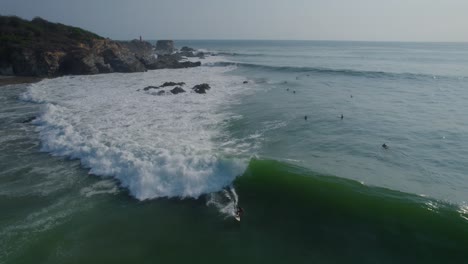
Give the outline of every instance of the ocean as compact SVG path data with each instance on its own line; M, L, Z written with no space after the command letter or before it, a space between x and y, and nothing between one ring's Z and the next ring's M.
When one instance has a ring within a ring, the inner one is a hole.
M201 67L185 69L63 77L43 80L37 83L0 86L0 263L300 263L468 263L468 103L468 45L464 43L397 43L387 42L186 40L176 42L176 47L188 46L214 54L203 59ZM156 86L169 81L184 83L185 94L159 96L156 90L142 90L148 85ZM206 82L212 87L205 95L190 92L190 87ZM233 217L236 203L245 210L240 223Z

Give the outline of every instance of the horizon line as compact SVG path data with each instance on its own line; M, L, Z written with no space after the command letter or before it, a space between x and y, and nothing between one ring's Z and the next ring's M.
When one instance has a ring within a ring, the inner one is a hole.
M218 39L212 38L196 38L192 39L186 38L175 38L147 39L142 41L155 41L162 40L185 41L298 41L302 41L307 42L305 41L316 42L359 42L364 43L362 42L373 43L422 43L445 44L468 44L468 41L428 41L406 40L340 40L318 39L251 39L245 38L247 39L222 38ZM139 38L134 38L132 39L113 39L119 41L127 41L137 39Z

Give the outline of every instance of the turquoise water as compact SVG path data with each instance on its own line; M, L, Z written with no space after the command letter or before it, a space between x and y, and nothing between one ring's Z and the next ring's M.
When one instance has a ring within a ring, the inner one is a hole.
M271 263L417 263L468 262L468 222L466 160L468 119L465 115L468 77L468 46L464 44L330 42L179 41L178 46L186 45L215 52L219 55L207 58L200 69L58 78L33 85L13 85L0 88L0 263L180 263L184 262ZM136 92L137 88L164 81L209 82L213 87L205 98L191 94L162 97ZM209 202L225 196L222 190L232 182L245 213L240 223ZM387 150L380 147L384 142L390 146ZM31 117L36 117L35 121L22 123Z

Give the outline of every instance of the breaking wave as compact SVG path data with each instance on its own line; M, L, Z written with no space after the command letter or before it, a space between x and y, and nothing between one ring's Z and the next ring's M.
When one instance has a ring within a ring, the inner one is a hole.
M29 90L20 97L25 100L44 104L41 116L35 120L42 144L43 151L80 160L83 166L90 169L90 173L106 177L115 177L135 198L142 200L163 197L197 197L203 194L219 191L245 170L249 157L242 153L251 153L244 149L252 146L244 144L238 147L225 142L232 142L224 128L229 120L236 117L227 111L222 111L227 105L236 103L237 97L249 88L242 84L242 78L224 74L233 67L199 67L188 69L150 71L143 73L111 74L67 77L45 80L30 86ZM166 81L185 82L185 94L159 96L140 89L150 85L159 85ZM208 93L203 95L190 92L190 87L202 83L209 83L212 88Z

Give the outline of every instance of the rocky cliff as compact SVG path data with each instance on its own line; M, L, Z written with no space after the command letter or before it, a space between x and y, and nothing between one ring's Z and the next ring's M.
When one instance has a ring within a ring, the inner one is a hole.
M86 30L57 23L52 23L40 18L36 18L31 21L27 21L17 17L0 16L0 71L0 75L34 76L49 77L73 74L91 74L117 72L140 72L148 69L179 68L199 66L201 63L185 62L180 62L179 57L170 55L156 59L153 53L153 46L149 43L140 41L120 42L103 38Z
M172 54L175 50L175 46L173 41L171 40L158 40L156 44L156 48L155 50L158 55L167 55Z

